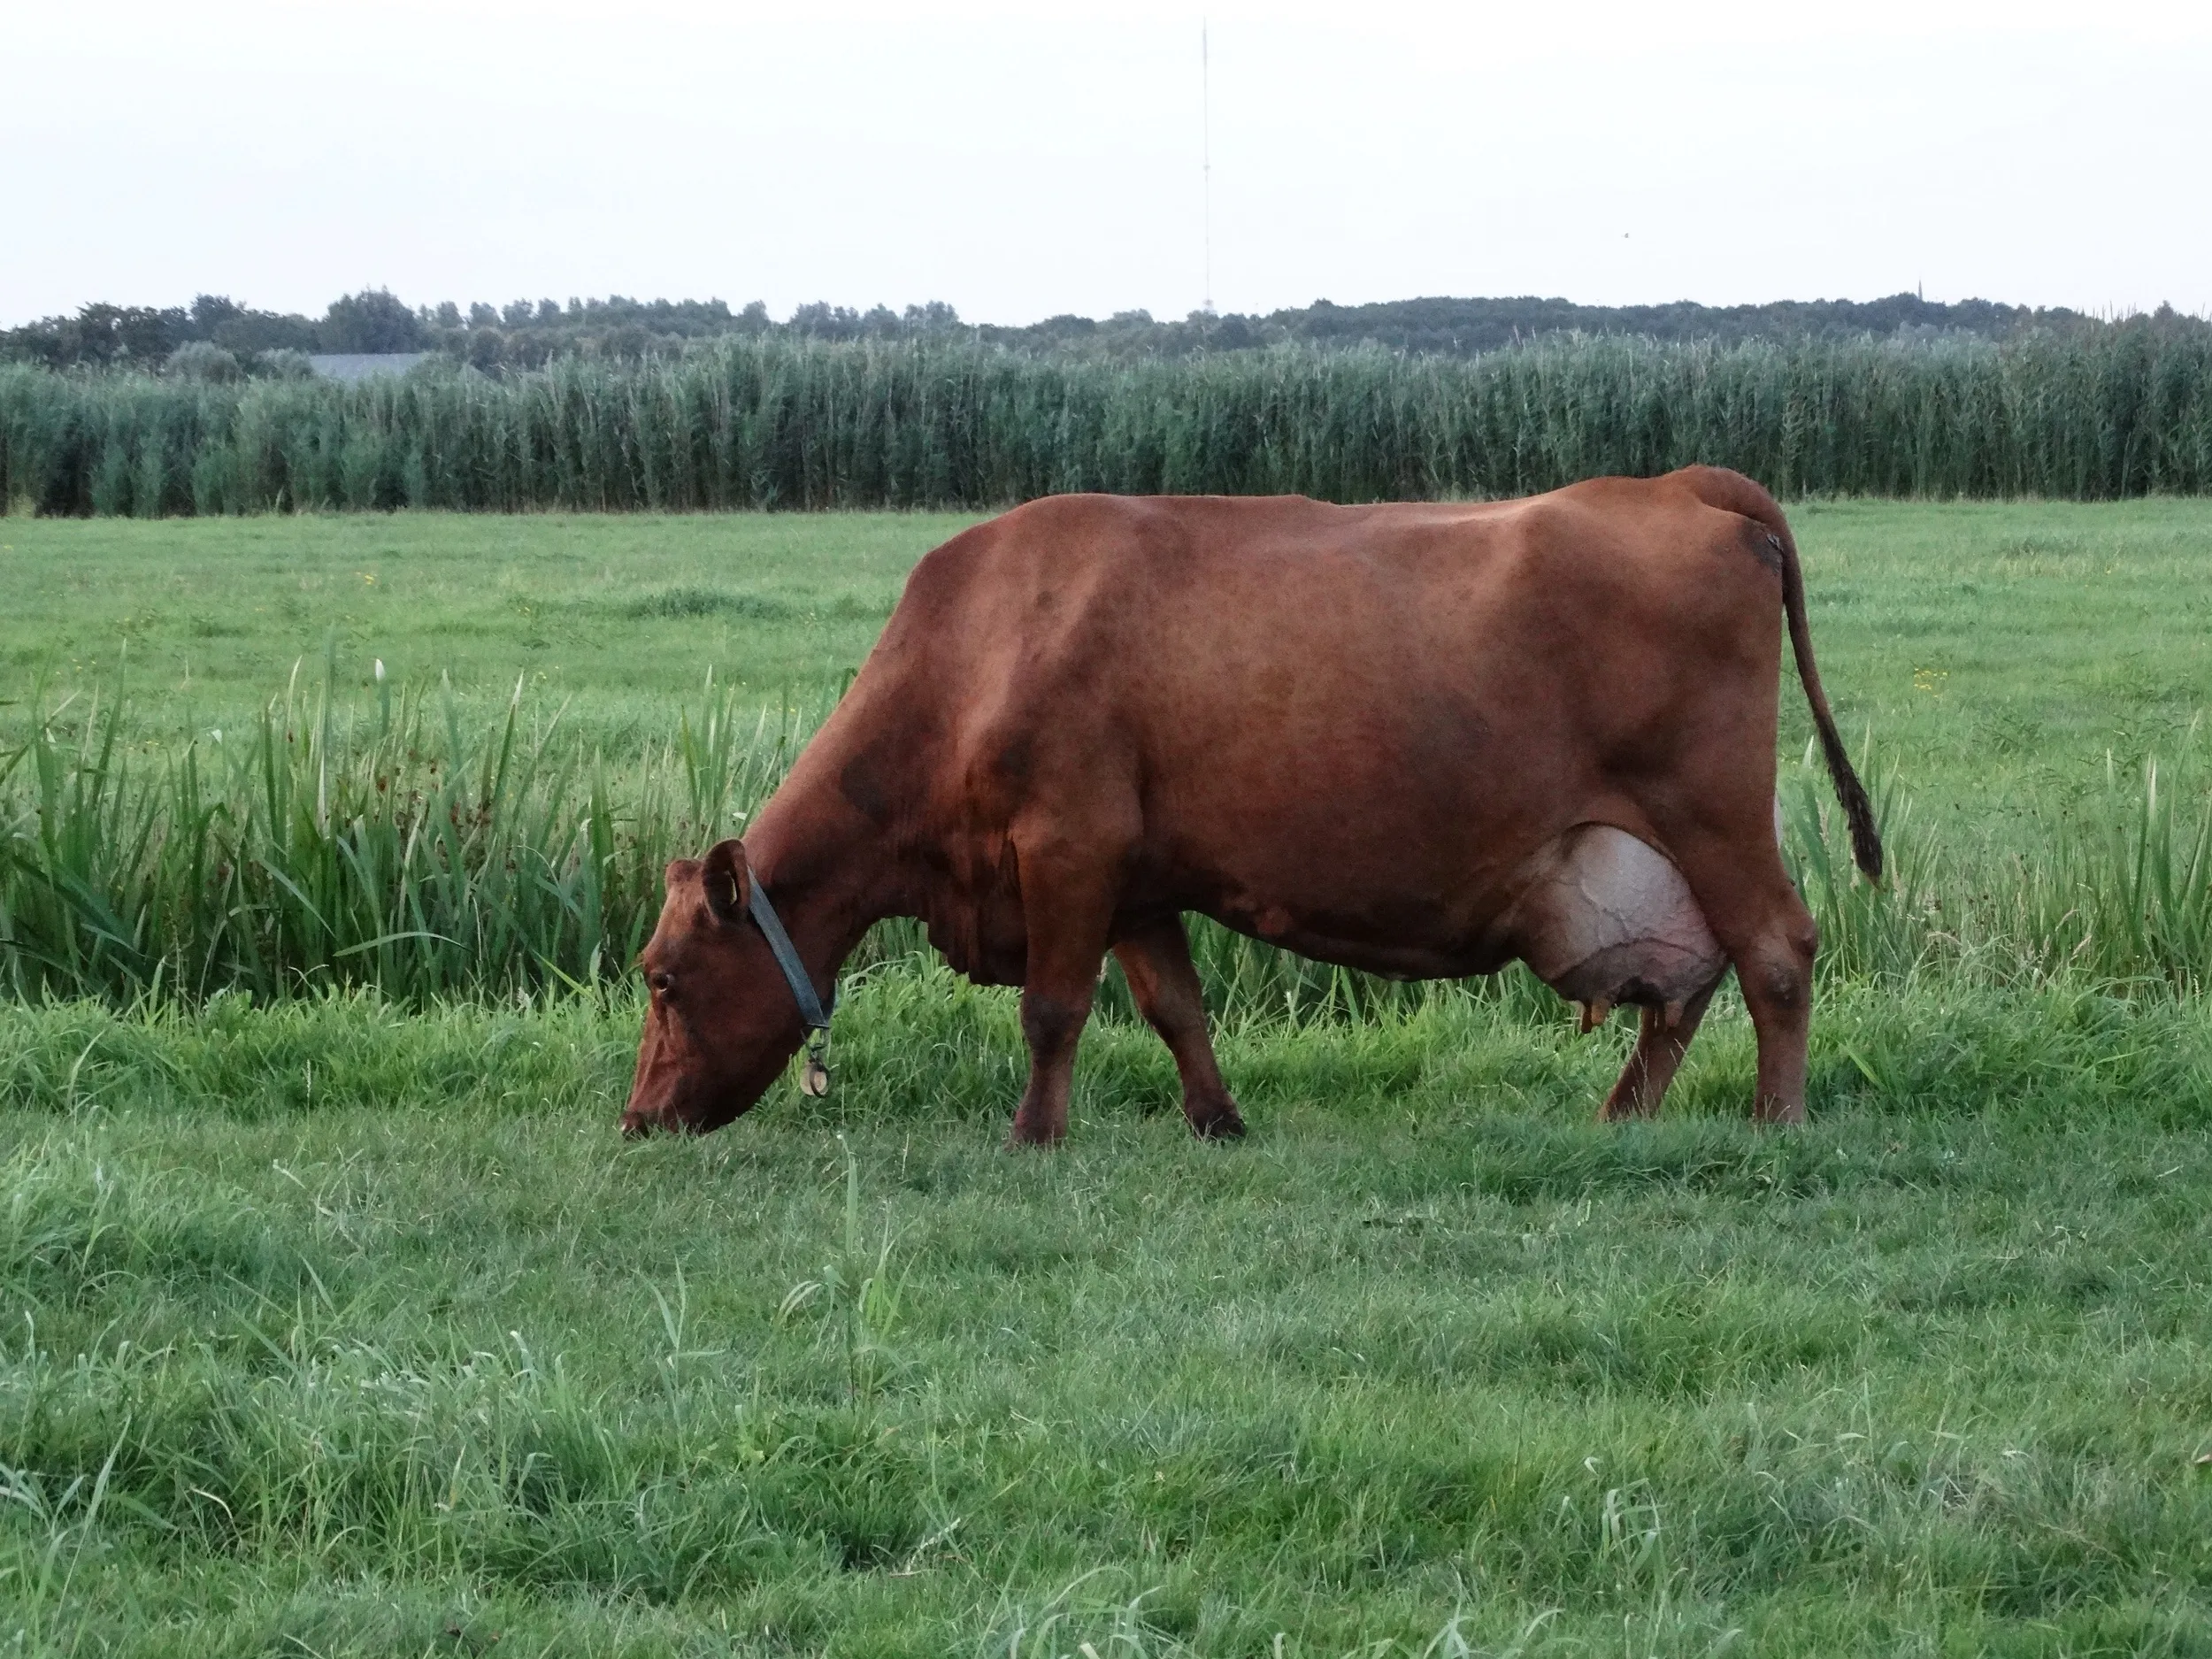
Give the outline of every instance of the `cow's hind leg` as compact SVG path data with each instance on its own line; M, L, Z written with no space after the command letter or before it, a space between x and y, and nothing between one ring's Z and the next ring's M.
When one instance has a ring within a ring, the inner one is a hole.
M1102 963L1114 903L1108 880L1097 861L1048 856L1024 847L1020 864L1026 938L1026 956L1020 1018L1031 1059L1028 1080L1010 1131L1009 1146L1052 1146L1065 1139L1074 1064Z
M1814 961L1818 932L1809 912L1785 879L1785 894L1770 906L1765 922L1746 936L1740 949L1719 934L1730 951L1757 1040L1757 1076L1754 1116L1763 1122L1797 1124L1804 1120Z
M1671 1025L1661 1010L1647 1008L1640 1010L1640 1025L1637 1044L1600 1113L1602 1119L1614 1120L1656 1113L1717 986L1717 982L1683 1004Z
M1202 991L1180 918L1171 915L1125 933L1114 947L1140 1012L1168 1047L1177 1066L1182 1087L1184 1112L1192 1133L1207 1139L1241 1136L1245 1131L1243 1121L1222 1079L1208 1033Z
M1784 867L1772 830L1770 793L1763 789L1730 820L1717 814L1682 817L1657 825L1715 937L1733 967L1757 1037L1757 1076L1753 1116L1763 1122L1795 1124L1802 1121L1817 927Z
M1732 964L1754 1026L1758 1047L1754 1117L1763 1123L1802 1123L1817 926L1783 869L1770 838L1740 838L1732 848L1716 847L1684 865L1694 892Z

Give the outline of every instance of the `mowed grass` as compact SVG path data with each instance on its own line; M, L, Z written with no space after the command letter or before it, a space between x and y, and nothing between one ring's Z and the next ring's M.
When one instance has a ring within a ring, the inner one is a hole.
M1223 1033L1223 1063L1256 1133L1229 1148L1187 1141L1165 1055L1141 1028L1102 1022L1087 1036L1070 1148L1048 1157L998 1150L1024 1064L1011 998L895 961L853 987L838 1018L838 1094L819 1106L785 1088L719 1136L625 1148L612 1135L639 1022L627 996L409 1012L366 1000L0 1010L0 1632L28 1653L1187 1654L2212 1653L2212 1009L2062 976L2002 987L1943 975L1832 986L1816 1011L1809 1129L1784 1136L1750 1130L1751 1033L1732 1002L1708 1022L1660 1124L1609 1130L1588 1121L1628 1038L1456 998L1369 1022L1251 1020ZM252 710L334 626L348 672L438 673L491 708L538 672L602 741L665 726L709 669L768 703L833 690L871 640L905 566L956 519L453 519L0 525L10 685L111 695L114 641L130 624L129 695L147 744ZM1867 729L1939 841L2007 852L2147 755L2177 756L2212 685L2199 634L2212 587L2212 504L1798 507L1824 671L1848 730ZM655 604L682 591L776 597L787 611ZM503 597L508 581L575 627L558 639Z
M503 709L521 680L530 709L567 708L571 726L608 743L664 738L677 704L697 700L707 674L766 703L834 693L867 652L914 561L976 518L950 514L476 516L400 513L158 521L0 519L0 731L19 728L32 692L127 695L150 741L242 721L283 691L295 662L311 684L334 629L343 686L366 701L380 658L395 688L450 681L463 703ZM1816 645L1840 718L1855 740L1870 730L1920 808L1971 833L2095 788L2108 750L2124 766L2178 749L2194 713L2212 704L2212 502L2185 498L2105 504L1801 503L1789 510L1804 552ZM1801 748L1809 731L1800 697L1782 697L1786 744Z
M887 619L910 565L975 517L934 514L473 517L402 513L173 521L0 519L0 672L6 682L4 730L19 727L33 687L44 686L50 703L71 691L125 692L151 739L239 725L284 690L295 662L311 685L334 629L346 689L367 694L380 659L392 687L450 685L465 707L503 708L519 683L533 710L568 706L574 728L610 745L664 738L679 700L697 700L710 668L719 685L748 688L763 703L838 690Z

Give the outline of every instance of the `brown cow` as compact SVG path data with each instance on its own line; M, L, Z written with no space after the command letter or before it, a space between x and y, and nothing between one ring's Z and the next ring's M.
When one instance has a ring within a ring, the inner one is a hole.
M751 1106L808 1036L801 1003L829 999L840 964L879 918L916 916L950 964L979 982L1019 986L1031 1068L1011 1140L1051 1144L1064 1136L1075 1048L1109 949L1178 1065L1189 1126L1203 1136L1243 1129L1217 1066L1180 916L1191 910L1301 954L1401 979L1472 976L1522 959L1592 1017L1621 1002L1641 1008L1640 1038L1603 1109L1608 1118L1655 1110L1721 976L1733 965L1757 1033L1756 1116L1801 1119L1816 929L1779 857L1773 816L1782 621L1863 871L1878 877L1881 852L1866 796L1846 757L1814 667L1796 547L1775 501L1740 474L1694 467L1656 480L1599 479L1533 498L1486 504L1327 505L1303 499L1048 497L969 530L925 557L853 686L746 833L667 868L665 908L642 959L652 995L624 1130L718 1128ZM774 950L787 926L795 954L787 981Z

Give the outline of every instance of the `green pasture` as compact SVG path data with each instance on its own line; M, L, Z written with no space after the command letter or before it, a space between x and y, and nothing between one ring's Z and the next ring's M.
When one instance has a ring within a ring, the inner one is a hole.
M638 1025L626 987L396 1003L369 992L0 1003L0 1640L27 1655L940 1655L1119 1659L1187 1655L2212 1654L2212 1019L2183 939L2177 972L2116 979L2087 951L1997 972L1979 955L1923 948L1975 901L2136 904L2124 864L2055 864L2052 837L2097 827L2157 760L2165 810L2206 817L2193 722L2212 698L2212 503L1797 506L1822 667L1846 730L1888 779L1895 845L1945 876L1913 891L1914 949L1883 956L1849 930L1901 923L1849 893L1821 901L1850 963L1823 979L1805 1131L1751 1130L1752 1037L1738 1003L1717 1006L1658 1124L1603 1129L1589 1119L1627 1045L1623 1021L1588 1038L1528 995L1411 999L1360 1018L1226 995L1222 1061L1255 1133L1230 1148L1188 1141L1157 1042L1118 1016L1087 1035L1068 1148L1043 1156L998 1149L1024 1066L1012 999L888 951L848 988L829 1102L783 1089L716 1137L625 1146L613 1134ZM708 671L738 709L819 708L863 655L911 560L965 520L924 517L469 518L405 515L158 522L0 520L0 730L12 751L41 708L124 700L123 743L150 768L326 673L354 718L375 718L374 658L403 695L452 695L467 723L518 716L617 758L705 708ZM1785 692L1790 791L1807 725Z
M0 519L0 670L6 729L19 730L35 693L124 695L149 740L239 724L283 690L296 663L311 683L334 629L344 690L365 703L380 658L396 687L449 680L465 705L497 711L522 681L526 704L612 748L663 736L680 704L697 704L708 674L762 704L833 695L865 654L915 560L976 516L923 513L480 516L391 513L165 521ZM1975 835L2031 804L2062 805L2096 785L2107 754L2129 769L2154 753L2177 758L2196 711L2212 704L2212 503L2172 498L2106 504L1806 503L1791 509L1805 557L1816 643L1839 718L1855 740L1870 732L1920 809ZM1809 731L1801 698L1784 695L1785 732L1800 745Z
M534 714L560 709L583 734L611 746L664 734L680 702L696 703L708 673L761 702L835 692L889 616L908 569L928 549L974 520L974 515L472 516L399 513L146 522L97 519L0 519L0 671L19 729L34 690L124 693L149 736L168 739L240 724L284 688L296 662L310 684L319 679L326 641L334 628L346 689L367 701L380 658L394 687L451 681L464 704L503 709L519 680Z

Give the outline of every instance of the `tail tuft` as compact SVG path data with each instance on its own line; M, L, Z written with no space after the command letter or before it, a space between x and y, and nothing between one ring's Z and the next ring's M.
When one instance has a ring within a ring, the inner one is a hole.
M1824 756L1848 826L1855 864L1871 880L1878 884L1884 872L1885 856L1870 799L1828 721L1822 720L1821 738Z

